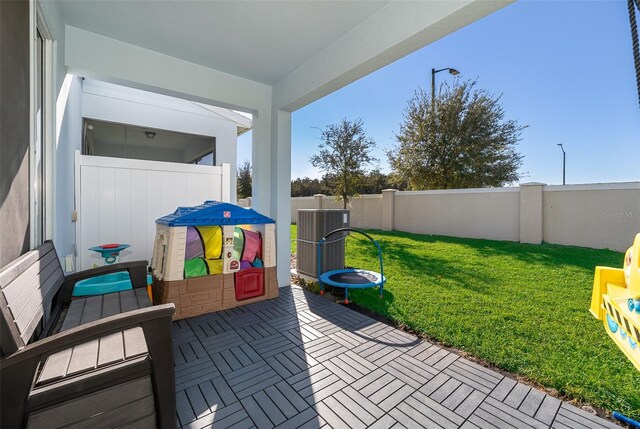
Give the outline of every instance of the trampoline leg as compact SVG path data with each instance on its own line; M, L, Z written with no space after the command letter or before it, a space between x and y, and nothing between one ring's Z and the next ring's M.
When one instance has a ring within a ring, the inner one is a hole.
M348 289L349 288L345 287L345 295L344 304L349 304L348 293Z

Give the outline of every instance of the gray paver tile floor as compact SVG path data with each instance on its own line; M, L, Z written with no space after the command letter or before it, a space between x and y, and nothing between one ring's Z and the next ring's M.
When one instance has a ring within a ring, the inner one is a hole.
M616 425L420 339L294 286L280 289L280 298L233 309L173 322L177 413L177 425L183 428L413 428L610 428Z

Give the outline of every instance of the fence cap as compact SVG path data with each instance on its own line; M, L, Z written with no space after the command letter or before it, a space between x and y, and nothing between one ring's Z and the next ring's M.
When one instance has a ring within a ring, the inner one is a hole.
M520 187L529 186L546 186L547 184L539 182L528 182L524 183L520 183L519 185Z
M348 212L351 210L349 209L331 208L328 208L324 209L297 209L297 212L338 212L336 211L344 212Z
M276 222L272 219L263 215L250 208L245 208L229 203L217 201L205 201L203 204L191 207L178 207L174 213L162 217L156 220L156 224L166 225L172 227L181 226L233 225L252 224L272 224Z

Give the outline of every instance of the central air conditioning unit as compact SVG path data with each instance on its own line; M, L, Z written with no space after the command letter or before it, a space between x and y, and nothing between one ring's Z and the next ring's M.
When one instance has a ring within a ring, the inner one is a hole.
M336 209L298 209L297 214L297 236L296 269L299 275L317 279L317 256L318 244L321 238L333 230L350 226L350 210ZM333 235L323 247L322 272L345 268L345 235Z

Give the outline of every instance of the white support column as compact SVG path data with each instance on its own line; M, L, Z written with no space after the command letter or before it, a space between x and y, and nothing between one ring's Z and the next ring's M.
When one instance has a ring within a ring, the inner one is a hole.
M222 201L227 202L232 202L231 196L232 194L231 190L231 186L232 180L236 178L231 176L231 168L230 164L226 163L221 163L222 171ZM234 200L235 202L235 195Z
M272 113L271 166L271 214L276 221L277 229L276 233L277 245L277 262L278 284L282 286L290 284L290 244L291 206L291 113L274 109Z
M252 143L252 208L264 215L271 216L271 171L272 167L271 152L271 110L261 110L254 114L253 120Z
M253 209L272 218L276 221L276 241L278 282L280 286L290 284L290 251L291 197L290 193L291 171L291 113L277 110L266 111L260 110L254 117L252 156L252 195L251 204Z

